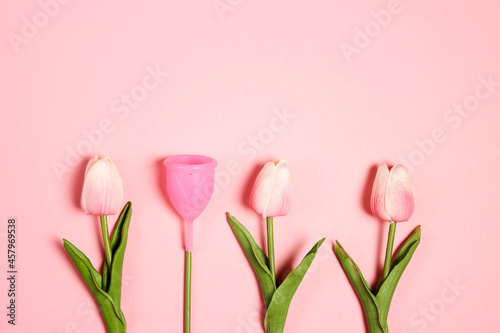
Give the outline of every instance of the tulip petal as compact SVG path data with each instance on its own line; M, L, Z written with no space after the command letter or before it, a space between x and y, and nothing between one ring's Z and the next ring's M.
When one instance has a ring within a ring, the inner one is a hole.
M94 158L90 159L86 166L84 179L86 179L88 173L90 169L99 159L97 155L95 155ZM84 191L82 191L81 202L81 207L87 215L88 215L92 214L88 211L86 201L85 203L85 198Z
M392 219L392 221L398 222L407 221L413 214L415 206L415 199L413 190L407 170L403 165L396 165L390 171L387 183L387 189L385 197L385 210Z
M261 170L258 175L255 181L250 197L250 205L253 210L265 217L267 216L265 214L268 206L273 185L273 178L275 170L275 165L272 161L266 163Z
M84 184L83 186L81 198L80 200L80 204L82 209L87 215L91 215L90 211L88 210L86 196L85 191L86 185L85 187L86 180L84 180Z
M85 172L85 178L88 173L88 172L93 165L98 161L99 161L99 159L97 155L96 154L92 160L91 158L87 164Z
M391 221L391 217L386 213L386 207L385 202L386 198L387 184L389 176L389 170L386 164L382 164L384 165L380 165L377 171L372 190L371 197L371 210L374 215L382 220L387 221Z
M107 157L97 161L88 169L84 182L81 201L82 208L87 214L96 215L110 215L115 214L120 210L123 199L123 187L122 180L114 163Z
M292 193L291 175L286 161L282 160L275 166L274 171L273 183L272 185L268 203L266 209L264 213L266 217L270 217L283 216L288 214L292 205L290 205Z

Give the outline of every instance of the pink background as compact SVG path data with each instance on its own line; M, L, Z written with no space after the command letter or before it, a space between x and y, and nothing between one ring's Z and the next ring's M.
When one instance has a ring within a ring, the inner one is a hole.
M275 221L277 264L280 277L297 264L318 238L328 238L291 304L285 332L366 332L361 307L331 248L338 238L360 266L368 281L374 282L382 260L387 227L368 214L367 203L376 164L402 162L411 168L418 206L411 222L399 224L395 242L403 240L417 224L422 224L423 238L395 293L389 317L391 333L436 332L498 332L499 231L498 210L500 199L500 65L500 2L488 1L284 1L260 2L230 0L200 1L99 2L35 0L1 3L0 122L1 144L0 303L0 332L105 332L92 297L63 249L61 238L72 240L99 267L103 258L97 219L84 215L78 205L86 160L93 154L112 156L125 183L125 198L132 201L134 209L124 269L123 308L131 332L182 332L183 254L180 220L165 197L162 160L168 155L190 153L210 155L218 160L217 193L195 226L192 332L260 332L261 297L257 281L223 214L228 210L248 227L260 244L264 245L264 222L247 206L249 191L257 172L267 160L286 159L292 171L295 192L290 215ZM6 234L8 217L18 219L18 315L16 327L7 325ZM159 71L155 81L148 72ZM131 97L129 107L121 99Z

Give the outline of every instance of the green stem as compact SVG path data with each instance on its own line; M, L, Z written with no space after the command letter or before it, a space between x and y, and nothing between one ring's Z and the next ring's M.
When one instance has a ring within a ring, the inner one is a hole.
M106 263L111 271L112 255L110 244L108 227L107 220L107 215L102 215L104 216L100 216L101 226L102 236L106 259Z
M268 251L269 263L270 267L269 268L271 272L273 282L276 287L276 276L275 263L274 248L274 244L273 223L273 217L268 217L266 218L267 226L267 235Z
M384 281L387 277L388 276L390 271L392 258L394 241L395 235L396 226L397 222L391 222L390 225L388 237L387 244L385 259L383 273L383 277L381 281Z
M191 304L191 279L192 257L192 252L185 251L185 283L184 306L184 333L190 333Z

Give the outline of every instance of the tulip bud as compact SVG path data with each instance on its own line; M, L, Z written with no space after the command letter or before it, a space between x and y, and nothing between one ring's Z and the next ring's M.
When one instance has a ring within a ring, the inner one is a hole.
M96 156L87 163L81 199L81 206L87 215L113 215L120 211L123 200L123 185L122 180L115 165L108 156L100 159Z
M373 215L385 221L394 222L398 222L407 221L413 214L415 206L415 199L413 189L409 179L407 169L402 165L396 165L389 170L385 163L378 168L374 182L371 197L371 208Z
M253 210L264 217L271 217L284 216L288 214L290 209L290 203L292 191L290 172L286 161L283 160L275 162L267 162L258 175L254 184L250 197L250 205Z

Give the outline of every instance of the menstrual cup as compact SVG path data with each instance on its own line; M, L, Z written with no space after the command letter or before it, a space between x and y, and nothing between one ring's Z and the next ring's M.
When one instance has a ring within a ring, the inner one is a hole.
M167 169L166 178L167 191L171 201L179 215L186 221L186 240L185 247L187 252L192 252L193 248L193 222L203 211L209 202L213 192L214 186L214 176L217 163L215 159L209 157L197 155L177 155L166 158L164 162Z
M215 168L217 164L216 160L209 157L197 155L177 155L169 157L164 160L164 164L167 170L166 175L166 184L169 197L177 212L185 220L185 248L186 252L185 273L184 332L190 332L190 313L191 291L191 272L193 244L193 222L203 211L206 207L212 195L214 188L214 184Z

